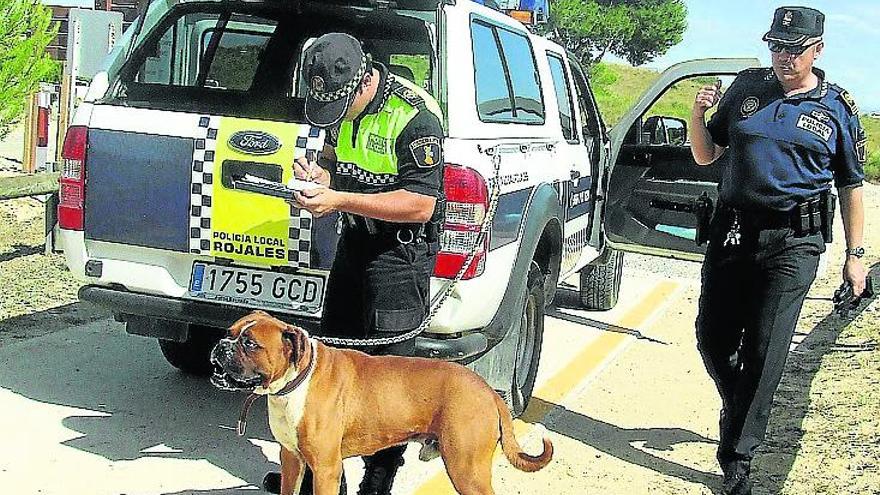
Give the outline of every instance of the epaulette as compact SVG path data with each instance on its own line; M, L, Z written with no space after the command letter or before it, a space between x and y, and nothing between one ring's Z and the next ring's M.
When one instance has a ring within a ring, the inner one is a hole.
M396 95L414 107L421 108L425 108L425 102L423 98L414 91L396 80L391 82L391 91Z
M770 81L776 78L772 68L760 67L758 68L752 68L746 69L740 72L739 76L749 77L766 81Z
M832 89L838 93L837 98L843 103L850 115L855 116L859 116L860 114L859 108L857 104L851 94L846 90L835 84L830 84L831 89Z

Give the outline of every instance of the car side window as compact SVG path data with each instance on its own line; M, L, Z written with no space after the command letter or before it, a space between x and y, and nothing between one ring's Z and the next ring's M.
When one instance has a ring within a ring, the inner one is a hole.
M548 60L550 67L554 85L559 110L561 127L564 138L570 142L579 142L578 135L575 130L574 112L570 86L563 60L559 55L548 53Z
M580 111L582 120L581 125L584 138L591 137L598 137L601 133L601 124L586 78L584 74L577 64L572 63L571 66L577 94L576 98Z
M534 57L531 45L526 36L503 28L474 20L471 25L477 106L478 114L481 121L488 122L543 124L545 118L544 105Z
M497 29L505 59L507 64L514 95L516 121L526 123L544 123L544 107L535 60L531 46L526 36L503 29Z
M494 29L488 25L474 22L472 26L472 37L474 60L477 106L480 119L484 121L512 121L514 116L509 87L507 81L506 71Z

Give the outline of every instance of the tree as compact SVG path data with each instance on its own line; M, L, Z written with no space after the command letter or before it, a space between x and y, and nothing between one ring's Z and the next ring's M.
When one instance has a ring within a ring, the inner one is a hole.
M0 0L0 69L0 139L6 136L12 126L20 120L27 103L27 97L36 91L40 81L50 77L57 73L57 65L48 55L45 50L56 34L58 27L51 22L51 11L36 0Z
M549 21L545 29L549 35L576 55L585 65L592 66L610 52L637 66L646 63L663 54L671 47L680 42L686 27L687 8L682 0L556 0L553 4Z

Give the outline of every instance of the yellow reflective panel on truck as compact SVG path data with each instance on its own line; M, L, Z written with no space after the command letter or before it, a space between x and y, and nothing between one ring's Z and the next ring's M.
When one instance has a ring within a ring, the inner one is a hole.
M286 184L292 177L292 161L305 155L307 150L319 150L323 145L323 133L307 125L226 117L201 117L199 124L206 138L196 140L192 182L191 245L192 252L259 266L287 265L306 268L310 267L312 217L308 212L291 206L280 198L234 189L234 181L247 175Z

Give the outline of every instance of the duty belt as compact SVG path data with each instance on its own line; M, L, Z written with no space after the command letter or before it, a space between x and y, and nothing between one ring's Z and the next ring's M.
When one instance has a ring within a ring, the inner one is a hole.
M395 240L402 244L408 244L424 238L426 233L426 228L425 224L398 223L377 220L357 215L346 213L340 214L340 224L343 229L373 236L380 239Z
M834 212L836 207L835 196L829 191L824 191L798 204L792 209L787 211L767 210L744 210L721 204L720 209L730 218L731 224L725 245L739 244L740 229L757 230L783 228L792 228L796 237L801 237L821 233L826 243L832 242L832 231Z

